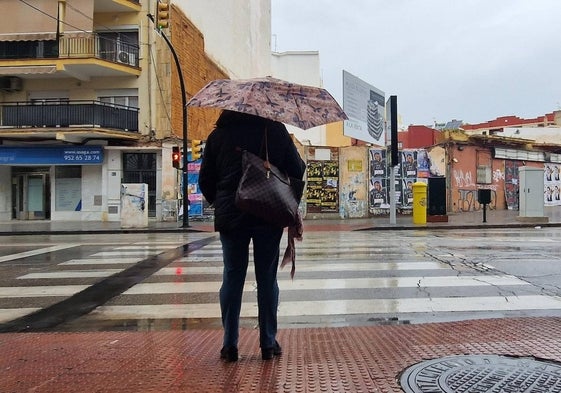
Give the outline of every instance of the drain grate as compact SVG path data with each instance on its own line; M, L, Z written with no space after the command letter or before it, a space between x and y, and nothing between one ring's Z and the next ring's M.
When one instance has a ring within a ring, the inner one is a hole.
M493 355L468 355L464 356L450 356L418 363L406 369L400 376L400 385L406 393L468 392L472 393L513 392L552 393L561 392L561 364L543 360L538 360L532 357L513 357Z

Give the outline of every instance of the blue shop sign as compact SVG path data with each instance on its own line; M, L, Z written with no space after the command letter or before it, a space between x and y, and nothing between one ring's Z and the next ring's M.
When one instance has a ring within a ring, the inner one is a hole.
M103 146L55 146L33 147L10 147L0 146L0 165L90 165L103 163Z

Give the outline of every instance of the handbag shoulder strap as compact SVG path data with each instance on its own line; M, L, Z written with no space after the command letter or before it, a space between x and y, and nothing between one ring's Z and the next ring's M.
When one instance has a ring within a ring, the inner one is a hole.
M267 129L265 126L264 133L264 137L263 137L260 155L263 150L263 144L265 148L265 156L264 165L267 170L270 170L270 164L268 154L268 144L267 133Z

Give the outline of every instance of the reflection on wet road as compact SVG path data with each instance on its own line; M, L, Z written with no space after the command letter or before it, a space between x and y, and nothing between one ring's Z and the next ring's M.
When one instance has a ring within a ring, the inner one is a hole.
M434 230L402 231L319 232L306 233L302 242L297 244L296 278L291 281L288 270L279 272L280 297L279 320L282 326L330 326L378 323L382 321L405 323L525 315L561 315L561 245L561 231L555 228L542 229ZM218 292L221 280L221 247L213 233L165 234L152 233L143 235L117 235L68 236L35 238L36 243L24 242L0 245L0 329L41 330L138 329L181 328L219 326ZM256 285L251 268L246 283L242 312L243 324L256 325Z

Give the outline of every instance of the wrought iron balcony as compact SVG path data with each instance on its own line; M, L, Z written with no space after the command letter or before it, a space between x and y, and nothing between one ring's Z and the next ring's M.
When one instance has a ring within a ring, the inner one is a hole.
M101 128L138 133L138 108L125 106L97 101L73 100L55 102L16 102L0 103L0 129L13 128Z
M75 34L63 35L58 40L16 41L6 41L0 42L0 60L42 59L89 58L95 58L122 64L134 67L139 67L139 44L127 42L131 40L120 39L119 35L111 34L81 33L73 33Z

